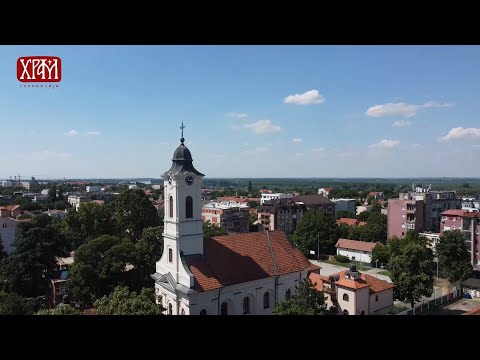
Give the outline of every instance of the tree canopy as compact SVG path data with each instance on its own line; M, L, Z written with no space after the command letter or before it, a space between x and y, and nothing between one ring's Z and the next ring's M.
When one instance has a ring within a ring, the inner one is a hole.
M156 303L154 289L150 288L143 288L140 293L130 292L127 287L123 286L124 287L116 287L112 293L95 301L94 305L96 314L101 315L162 315L162 313L165 309L160 305Z
M304 278L299 284L296 290L296 294L292 298L279 303L272 311L272 315L322 315L326 310L325 298L322 292L316 291L315 286L309 278Z
M214 224L213 224L209 221L204 221L202 225L203 228L204 238L217 236L228 235L228 232L223 228Z
M336 215L336 219L344 218L348 218L355 219L356 217L355 213L345 210L339 210Z
M297 226L293 237L295 245L307 255L311 249L317 252L317 247L319 246L321 254L331 254L335 253L335 245L339 236L338 228L334 218L324 211L319 211L313 210L307 212Z
M443 275L447 277L452 282L459 281L463 281L469 278L473 270L470 260L470 254L468 251L467 246L461 231L457 229L452 231L445 231L440 238L440 242L436 246L436 250L439 262L439 267Z
M83 313L72 306L63 304L59 304L56 308L52 309L47 309L38 311L33 315L83 315Z
M422 296L430 296L433 290L434 278L434 258L432 250L427 245L427 239L412 232L407 239L400 239L392 248L391 258L389 264L389 270L391 279L396 286L394 293L396 298L401 301L408 300L413 308L415 303L420 300Z
M22 297L15 293L8 293L0 291L0 315L31 315L37 310L41 307L41 303L34 298L28 298Z

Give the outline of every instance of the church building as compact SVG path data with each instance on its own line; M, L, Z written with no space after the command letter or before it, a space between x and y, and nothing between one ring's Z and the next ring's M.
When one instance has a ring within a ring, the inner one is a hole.
M164 182L164 249L162 257L156 264L156 272L150 276L155 280L155 290L157 297L169 315L269 315L276 303L290 298L294 293L298 283L319 267L314 265L297 249L292 246L283 231L268 231L204 238L202 227L202 219L201 184L204 174L195 169L191 153L184 143L182 123L182 132L181 143L175 151L170 169L162 175Z

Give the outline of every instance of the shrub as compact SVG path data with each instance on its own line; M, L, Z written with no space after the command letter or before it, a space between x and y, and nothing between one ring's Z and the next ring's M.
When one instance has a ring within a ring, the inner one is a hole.
M350 260L347 256L341 255L335 255L334 257L338 262L345 263L349 263L350 261Z

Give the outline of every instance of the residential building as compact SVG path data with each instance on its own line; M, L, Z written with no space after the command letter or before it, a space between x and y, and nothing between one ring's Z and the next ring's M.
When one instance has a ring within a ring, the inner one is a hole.
M422 198L416 197L408 197L407 199L403 198L397 199L391 199L388 201L387 230L387 238L389 239L394 236L401 237L405 236L408 231L412 230L418 232L425 230L424 225L425 202Z
M223 228L230 232L248 232L249 226L249 215L250 209L248 205L244 204L240 204L230 201L223 202L211 202L202 206L202 221L210 221L211 223Z
M449 210L442 212L440 234L442 234L446 231L451 230L461 230L469 252L471 260L471 264L477 268L480 264L479 248L480 230L480 213L457 209L455 210Z
M291 199L295 202L306 205L307 209L310 210L324 211L331 215L335 219L335 204L329 199L322 195L299 195L301 196L296 196Z
M354 199L334 199L330 200L335 204L335 217L339 211L346 211L350 212L354 214L356 213L356 200Z
M393 305L393 289L396 287L393 284L370 275L362 273L356 270L356 266L352 265L350 269L326 277L313 273L309 275L311 281L317 283L317 291L321 291L329 295L327 305L332 305L336 307L338 315L366 315L385 314Z
M87 199L79 195L70 195L67 200L70 205L77 211L79 210L80 204L87 201Z
M152 185L152 189L155 190L160 190L162 189L162 185L160 184L155 184L157 185Z
M479 212L480 210L480 198L476 196L465 196L461 198L461 209L473 212Z
M366 197L371 197L375 199L376 200L384 200L384 194L383 192L379 192L373 191L375 192L369 192L368 196Z
M31 185L29 181L24 181L20 183L22 187L26 190L30 190L30 185Z
M86 191L87 193L100 192L102 188L101 186L97 185L89 185L91 186L86 186Z
M347 257L353 261L357 261L368 264L371 264L372 260L372 255L373 249L380 243L376 242L369 242L347 239L340 238L335 245L337 249L337 255L342 255Z
M50 279L49 289L47 297L50 308L54 308L63 303L67 297L69 293L68 280L68 270L61 270L58 274L58 278Z
M14 219L22 213L21 206L22 205L9 205L7 206L0 206L0 217L7 217L14 218Z
M473 299L480 299L480 279L474 278L469 278L462 283L463 291L463 293L467 293L470 294Z
M328 197L330 192L334 189L330 187L323 187L325 188L321 188L318 190L318 194L320 195L324 195L322 196Z
M35 195L32 201L32 202L39 203L48 203L49 201L49 197L44 195Z
M43 189L40 194L46 196L50 195L49 194L49 191L51 190L47 189Z
M43 212L43 213L51 217L53 217L61 220L65 218L67 214L67 210L50 210Z
M355 227L356 226L363 226L367 225L367 222L356 220L358 219L345 218L341 218L336 220L336 224L339 226L342 224L346 224L346 225Z
M195 169L190 151L184 144L183 133L181 143L175 151L170 169L162 175L164 182L165 206L164 231L164 250L161 258L156 264L156 272L151 276L154 280L157 298L169 315L192 315L271 314L274 304L293 295L299 282L307 277L311 271L318 270L318 266L312 265L301 251L291 246L285 234L279 231L269 231L221 236L204 239L202 228L201 183L204 175Z
M237 197L239 196L225 196L223 197L218 197L217 200L219 202L232 202L243 205L248 205L249 201L250 201L248 197L243 196Z
M426 232L422 232L418 235L426 237L429 241L429 246L432 250L434 253L436 250L436 246L440 240L440 233Z
M295 195L288 193L262 193L261 195L260 204L262 205L267 201L275 200L280 199L284 199L291 198Z
M282 230L288 234L292 234L295 230L297 225L308 210L306 205L301 203L296 203L290 199L284 199L280 200L275 200L259 206L257 210L257 217L262 230Z
M0 217L0 236L3 242L4 250L9 255L14 249L13 243L16 237L17 226L22 221L10 217Z
M363 212L366 211L371 211L372 207L372 205L359 205L361 206L356 206L356 215L358 215Z
M0 186L1 186L5 188L12 187L13 185L14 184L10 181L2 181L0 182Z

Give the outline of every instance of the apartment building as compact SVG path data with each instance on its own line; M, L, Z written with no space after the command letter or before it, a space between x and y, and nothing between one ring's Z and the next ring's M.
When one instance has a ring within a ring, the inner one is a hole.
M230 232L238 232L243 233L249 231L249 219L250 209L248 205L243 204L239 204L235 202L225 202L213 202L203 205L202 210L202 221L209 221L214 224L223 228Z
M290 199L283 199L279 200L275 200L260 206L257 210L258 221L259 221L262 230L283 230L286 234L292 234L295 230L297 225L308 210L306 204L296 203Z
M335 219L335 203L334 203L323 195L301 195L291 198L295 203L305 204L308 210L324 211L331 215Z
M356 212L356 200L354 199L346 199L340 198L342 199L334 199L330 200L335 204L335 217L340 210L351 212L355 214Z
M291 198L295 195L288 193L262 193L261 195L260 204L262 205L267 201L269 201L281 199L286 199Z

